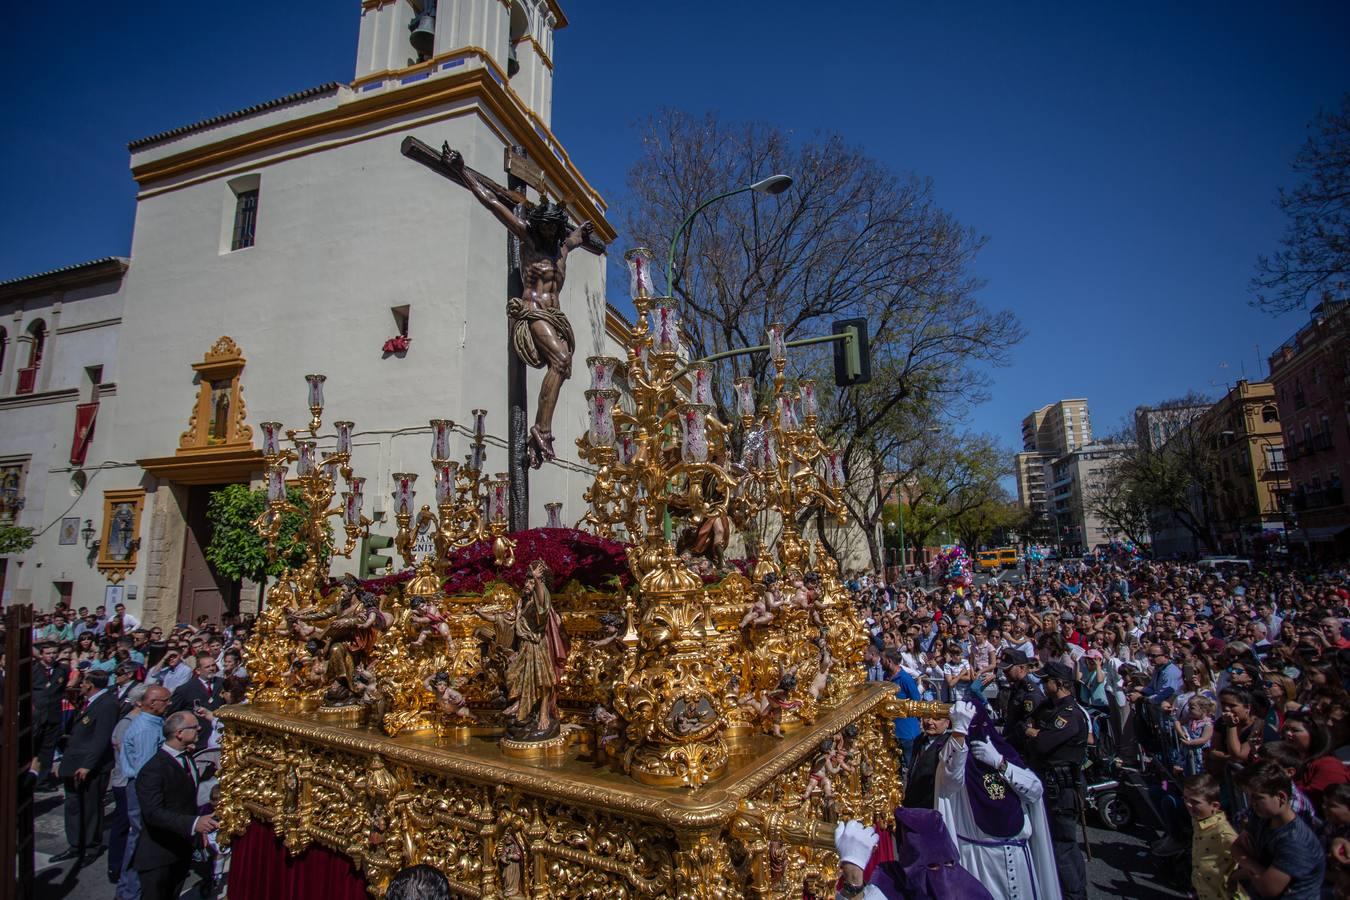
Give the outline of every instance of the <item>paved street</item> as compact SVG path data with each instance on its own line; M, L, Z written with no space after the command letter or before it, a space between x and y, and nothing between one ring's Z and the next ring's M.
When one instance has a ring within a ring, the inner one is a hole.
M35 844L36 856L36 884L33 896L39 900L106 900L114 896L114 887L108 882L106 852L88 866L78 869L74 862L50 863L50 857L65 850L67 845L64 835L62 808L63 794L59 792L38 794L36 801ZM186 900L196 900L202 896L196 888L196 876L190 876L182 897ZM110 816L112 810L111 795L106 809Z
M1133 833L1119 832L1093 827L1089 818L1088 831L1093 857L1088 863L1089 893L1090 900L1106 900L1113 897L1122 900L1158 900L1187 897L1187 890L1183 889L1183 884L1188 884L1188 873L1169 879L1170 873L1148 853L1148 844L1155 836L1143 831Z

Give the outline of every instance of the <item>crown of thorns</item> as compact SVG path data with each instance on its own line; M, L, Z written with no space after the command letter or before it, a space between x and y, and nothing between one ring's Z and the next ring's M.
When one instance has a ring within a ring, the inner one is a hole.
M540 202L532 207L528 213L528 220L531 225L539 225L552 224L561 228L565 226L567 221L567 215L564 207L560 204L550 204L548 197L543 197Z

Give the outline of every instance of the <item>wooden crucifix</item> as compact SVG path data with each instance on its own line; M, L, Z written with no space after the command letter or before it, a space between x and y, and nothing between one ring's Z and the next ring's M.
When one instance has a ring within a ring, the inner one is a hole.
M510 526L514 532L528 527L528 470L556 458L552 421L562 384L570 377L575 341L573 330L558 301L566 274L566 257L571 251L580 247L598 255L605 253L605 244L594 236L592 222L584 221L573 228L562 204L549 204L542 173L515 147L506 152L507 187L501 185L464 164L462 156L445 144L439 152L411 135L403 140L400 152L465 188L506 227L508 234L507 314L508 334L509 467L511 482ZM546 369L539 393L534 424L526 429L525 366ZM525 186L533 186L542 199L531 205L525 195Z

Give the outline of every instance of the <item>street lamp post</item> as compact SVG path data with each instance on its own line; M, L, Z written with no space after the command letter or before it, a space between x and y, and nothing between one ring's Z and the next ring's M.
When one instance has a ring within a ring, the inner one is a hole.
M671 239L668 255L667 276L667 290L673 297L674 293L673 277L674 262L679 240L698 213L714 203L740 193L751 191L767 195L778 195L792 185L792 177L780 174L771 176L755 183L716 195L700 203L682 222Z

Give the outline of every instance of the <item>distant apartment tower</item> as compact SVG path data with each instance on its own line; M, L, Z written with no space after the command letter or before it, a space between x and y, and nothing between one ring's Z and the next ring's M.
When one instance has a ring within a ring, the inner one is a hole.
M1079 398L1061 400L1037 409L1022 420L1023 451L1045 453L1059 456L1091 443L1091 426L1088 410L1088 400Z
M1046 510L1046 466L1058 458L1091 443L1091 428L1087 399L1063 399L1037 409L1024 418L1022 423L1023 451L1015 455L1015 464L1019 502L1024 508Z

